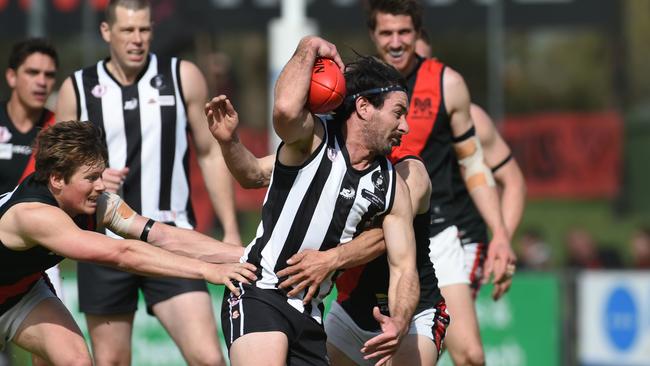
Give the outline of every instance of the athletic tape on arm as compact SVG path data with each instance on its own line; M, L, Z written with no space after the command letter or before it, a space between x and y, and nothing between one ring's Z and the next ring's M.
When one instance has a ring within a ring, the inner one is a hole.
M125 237L128 235L130 226L134 221L137 213L125 203L119 195L112 193L105 192L98 198L97 215L98 221L104 226L119 235Z
M469 191L475 188L486 185L491 187L495 187L495 181L492 173L485 163L483 152L480 141L475 135L472 128L470 135L459 141L455 139L454 147L460 164L463 169L463 176Z

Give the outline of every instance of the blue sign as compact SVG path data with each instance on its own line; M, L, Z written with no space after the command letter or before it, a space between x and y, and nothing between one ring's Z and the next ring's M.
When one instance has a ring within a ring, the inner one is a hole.
M628 289L624 287L616 287L611 293L607 301L605 313L604 315L605 319L604 323L610 340L615 347L621 351L625 351L631 348L635 341L639 332L638 326L639 318L639 313L634 298Z

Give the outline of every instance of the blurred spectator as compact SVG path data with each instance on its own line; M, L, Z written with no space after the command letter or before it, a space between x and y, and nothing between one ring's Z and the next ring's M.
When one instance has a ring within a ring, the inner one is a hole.
M221 94L227 95L231 100L236 102L238 98L237 91L237 86L230 56L221 52L212 52L204 56L204 68L209 90L209 94L210 98Z
M631 248L630 247L633 263L633 267L636 269L650 269L650 227L643 227L638 229L633 233L630 244Z
M539 231L536 229L527 229L522 235L519 245L519 249L517 265L520 269L531 270L544 270L549 269L550 266L551 250Z
M619 268L623 265L619 255L615 250L605 248L600 248L593 238L592 234L587 231L583 228L573 228L568 231L565 237L565 243L567 251L567 267L575 269L604 269Z

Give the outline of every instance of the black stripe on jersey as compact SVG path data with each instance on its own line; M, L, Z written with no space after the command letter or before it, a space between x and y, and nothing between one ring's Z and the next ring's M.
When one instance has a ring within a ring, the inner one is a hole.
M141 201L142 192L141 177L141 128L139 98L138 88L137 84L122 87L122 106L124 118L124 129L126 137L126 143L127 153L126 162L130 170L125 179L123 187L124 195L124 200L137 212L142 212ZM128 105L129 109L125 109Z
M74 73L70 78L73 89L75 94L76 102L76 115L77 120L81 120L81 108L82 110L81 102L80 93L76 80Z
M262 269L260 265L262 255L262 251L268 242L280 216L292 187L298 175L299 170L288 170L276 162L275 170L273 180L273 189L269 189L267 198L262 208L262 215L263 235L256 240L253 247L248 256L248 262L258 266L258 277L261 277L260 273ZM278 153L283 144L282 142L278 148Z
M332 161L328 158L322 158L313 179L302 200L294 217L295 219L292 224L285 242L282 247L282 250L277 260L274 270L276 273L281 270L287 267L286 261L293 255L298 252L303 242L309 226L309 222L305 220L314 217L319 200L332 168ZM278 280L282 282L283 278ZM338 212L335 208L334 212Z
M88 117L89 121L99 128L100 128L105 137L105 132L102 107L101 98L96 97L92 94L92 90L99 84L97 69L96 65L83 69L82 74L82 79ZM77 103L79 107L78 114L80 118L81 115L81 108L80 103Z
M338 245L346 225L347 219L356 199L345 198L339 193L335 206L334 214L324 238L324 243L321 244L321 250L327 250L337 246ZM343 179L340 188L344 188L353 187L355 191L358 190L360 176L353 174L346 174ZM328 143L330 148L335 148L335 132L336 128L330 128L328 131ZM341 142L344 140L338 140Z
M160 210L166 211L171 209L171 192L176 144L176 102L172 105L160 105L161 121L161 137L160 182L159 205ZM175 92L170 58L158 58L158 75L162 75L164 81L159 91L159 95L162 96L174 98Z
M187 104L185 100L184 94L181 82L181 75L180 70L181 64L181 60L179 59L176 65L176 74L178 79L177 80L177 86L181 100L182 104L184 105L186 110L187 110Z

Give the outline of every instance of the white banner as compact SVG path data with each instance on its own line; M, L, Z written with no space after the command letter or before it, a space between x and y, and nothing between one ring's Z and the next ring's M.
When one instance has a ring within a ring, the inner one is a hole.
M631 366L650 365L650 272L632 271L586 271L577 276L578 356L579 363L583 365L610 365Z

